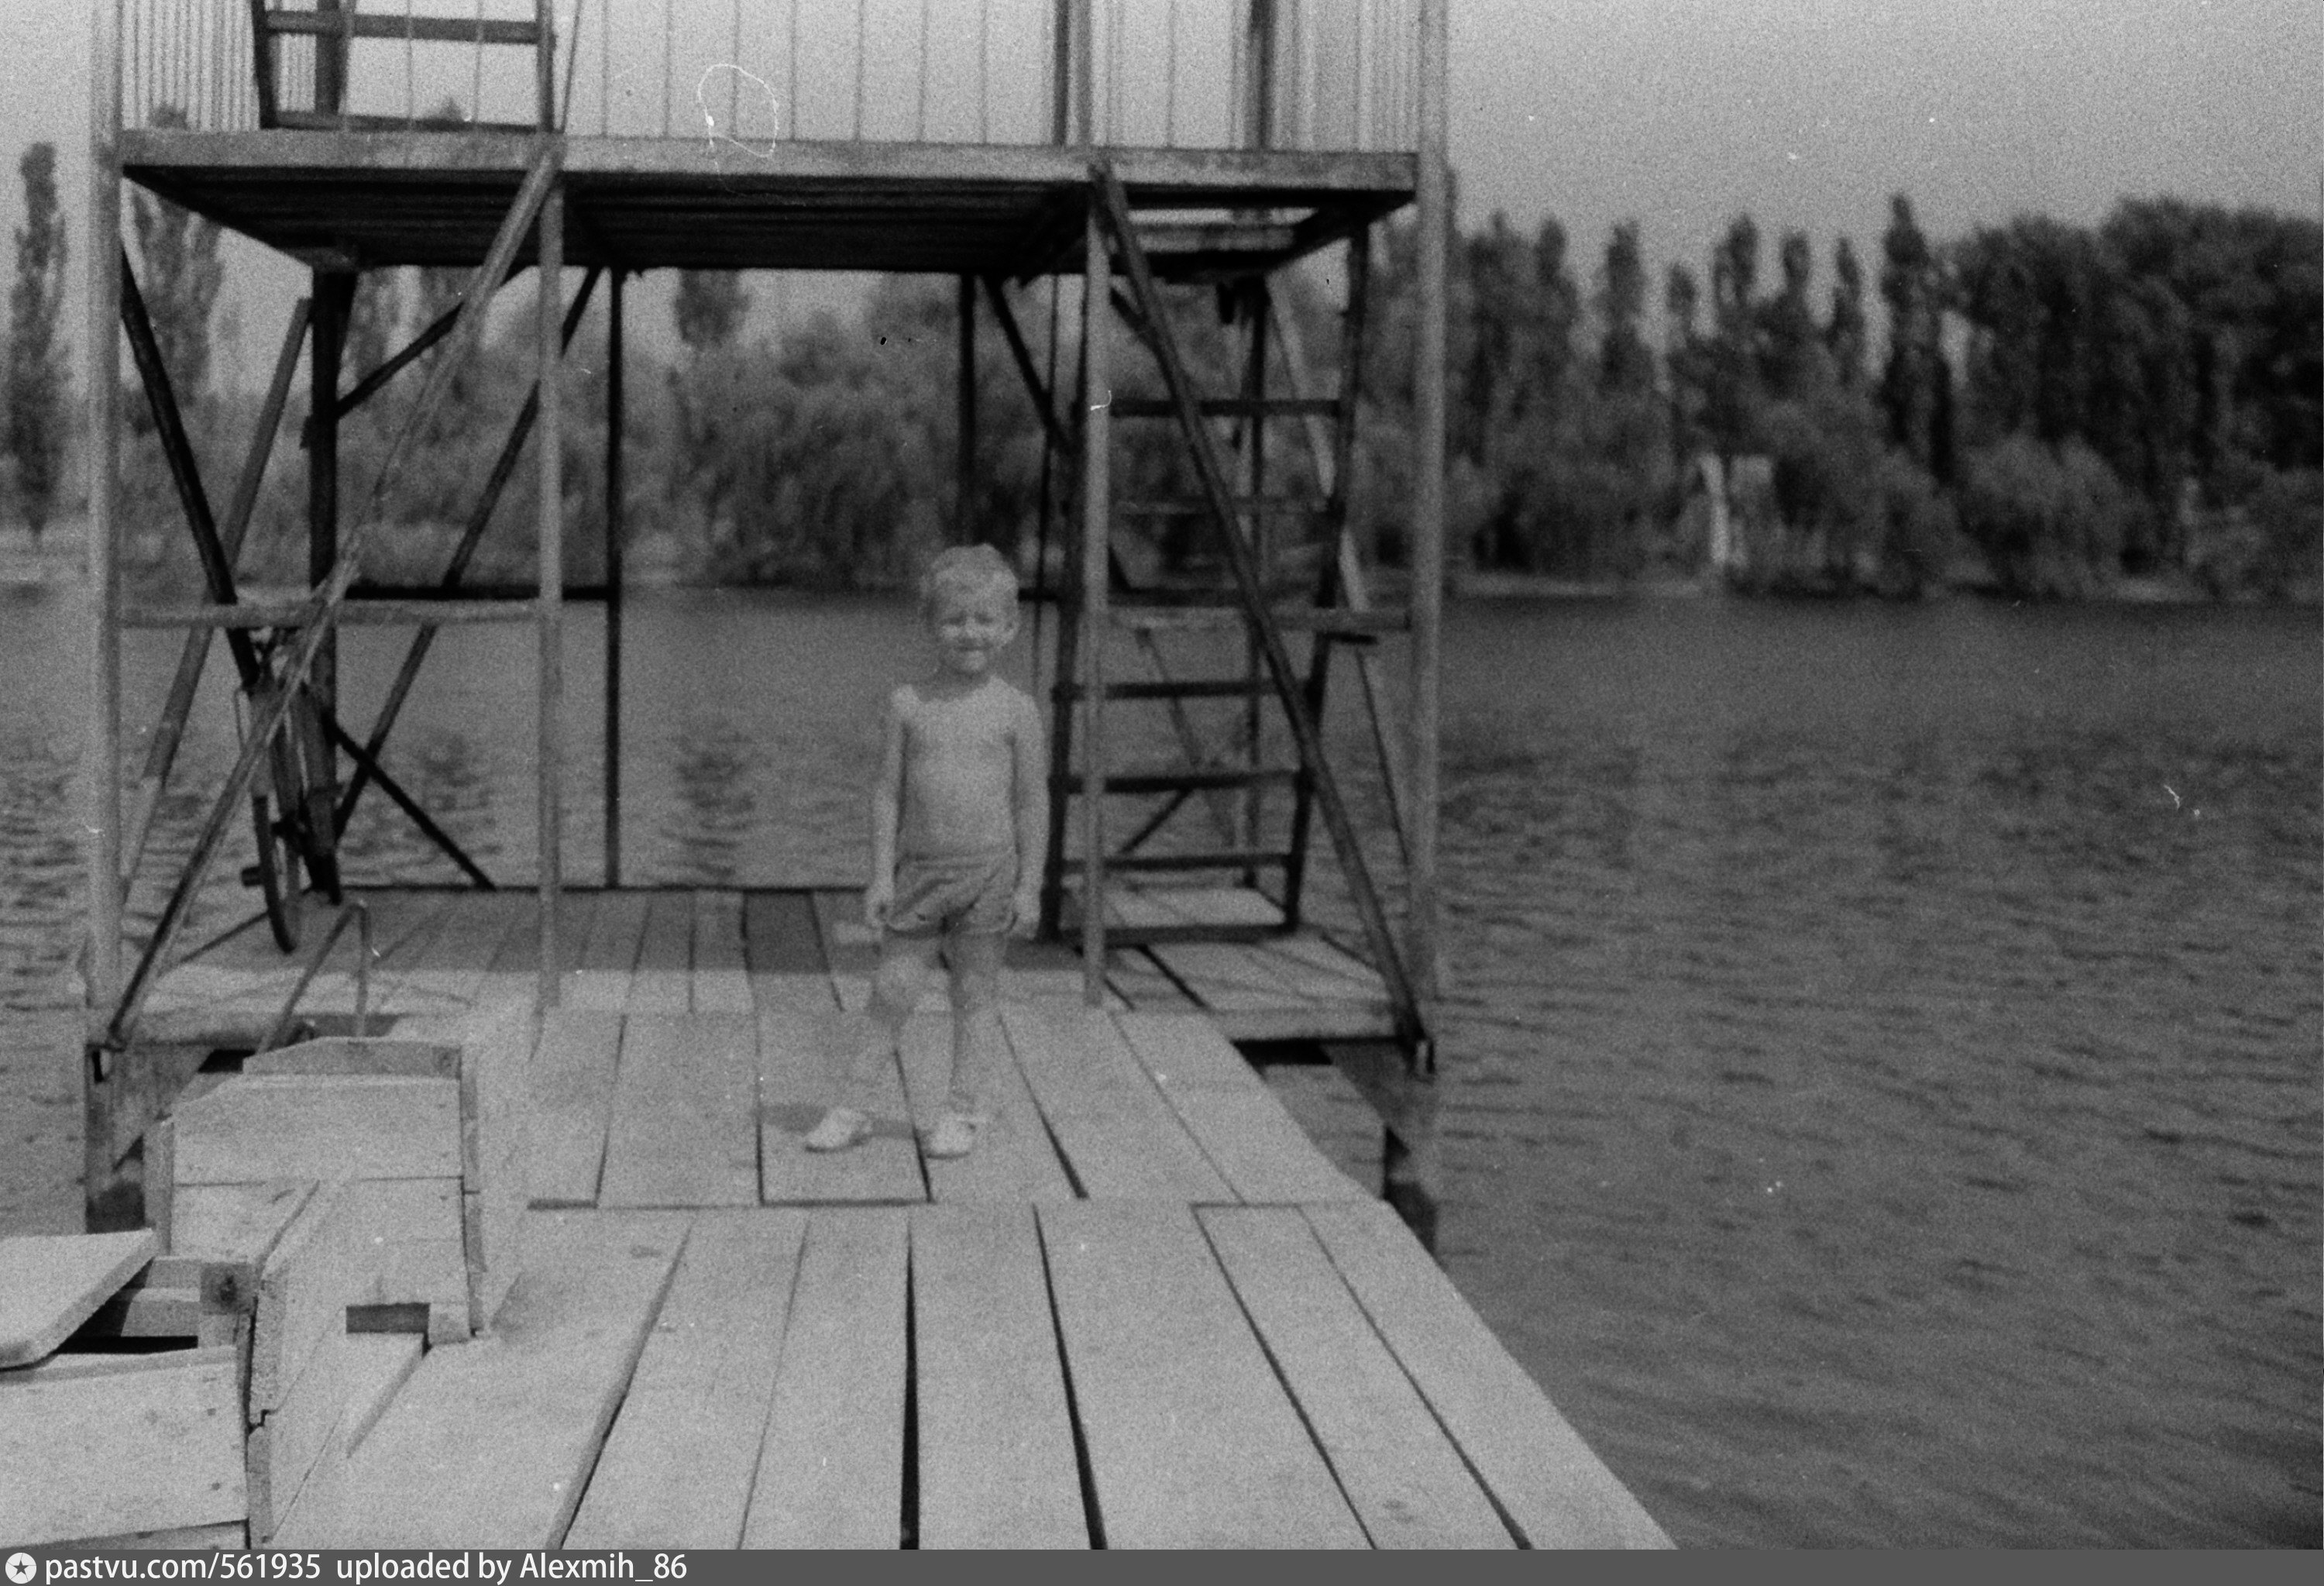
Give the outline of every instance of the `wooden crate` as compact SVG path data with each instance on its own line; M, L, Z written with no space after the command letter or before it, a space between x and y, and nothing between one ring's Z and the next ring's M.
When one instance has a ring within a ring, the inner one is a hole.
M247 1512L240 1352L233 1344L139 1354L59 1353L35 1365L0 1371L0 1543L24 1545L241 1523Z

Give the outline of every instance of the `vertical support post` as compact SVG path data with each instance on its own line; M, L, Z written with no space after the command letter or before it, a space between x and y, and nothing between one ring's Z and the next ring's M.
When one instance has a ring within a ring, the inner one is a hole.
M1251 63L1250 97L1248 107L1250 147L1265 149L1273 143L1277 41L1276 0L1250 0L1250 26L1251 35L1249 57Z
M1084 850L1082 945L1084 1000L1092 1007L1102 1006L1105 991L1104 819L1107 746L1104 733L1104 647L1108 636L1111 391L1108 355L1111 264L1094 193L1086 217L1083 304L1084 398L1082 462L1081 608L1078 636L1084 730L1082 845Z
M1081 9L1081 0L1055 0L1053 11L1054 21L1051 140L1061 146L1071 141L1074 17Z
M954 541L961 544L974 543L978 538L974 507L976 483L977 412L975 330L976 294L974 276L964 273L957 278L958 349L957 413L957 443Z
M557 121L554 68L555 62L555 7L551 0L535 0L537 34L536 53L536 82L538 126L543 133L554 131Z
M1445 394L1447 276L1450 223L1446 140L1446 0L1423 0L1421 10L1417 245L1420 311L1414 374L1416 425L1413 530L1410 547L1411 713L1409 973L1424 1004L1439 996L1438 823L1440 791L1438 734L1445 501Z
M97 1020L113 1007L121 987L121 862L119 590L117 578L120 258L120 171L117 148L122 85L116 0L91 0L92 72L89 198L85 253L88 363L88 484L90 521L86 550L90 632L88 724L82 761L88 934L85 979L88 1012ZM87 1184L91 1194L100 1187L93 1176Z
M344 109L346 64L348 53L345 33L334 29L317 35L314 72L316 113L338 115ZM342 9L342 0L317 0L316 10L337 20Z
M1094 37L1094 0L1071 0L1074 40L1074 101L1075 108L1075 142L1086 147L1095 143L1094 81L1095 78Z
M563 577L561 317L565 188L560 175L552 180L538 219L536 327L539 404L536 442L538 465L539 672L538 770L540 982L539 1005L545 1010L558 1005L559 987L558 908L561 887L562 669L562 604Z
M1420 11L1417 226L1419 311L1414 373L1416 429L1410 570L1411 682L1408 863L1409 886L1406 968L1427 1030L1435 1030L1441 986L1439 954L1441 905L1438 885L1439 753L1438 744L1445 481L1445 386L1447 273L1451 217L1446 149L1446 0L1422 0ZM1436 1213L1434 1049L1411 1053L1405 1083L1414 1101L1404 1120L1389 1123L1384 1137L1383 1195L1425 1243L1433 1244Z
M309 584L317 588L329 580L337 560L339 505L338 405L342 352L356 279L351 272L313 271L309 353ZM326 637L309 680L319 704L327 711L337 714L337 632ZM337 782L337 749L324 745L332 782Z
M1246 443L1244 488L1253 503L1262 503L1266 493L1265 420L1256 405L1266 396L1268 349L1268 293L1264 279L1248 283L1240 292L1240 312L1245 322L1247 358L1242 386L1242 397L1255 404L1241 430ZM1247 765L1255 770L1263 763L1267 674L1264 650L1256 627L1245 627L1247 697L1242 725ZM1242 794L1237 842L1248 850L1259 847L1265 812L1265 789L1255 780ZM1263 593L1272 567L1273 549L1267 512L1255 509L1249 517L1247 532ZM1257 887L1259 871L1249 868L1240 877L1242 886Z
M621 726L623 558L622 555L624 373L623 272L617 267L610 272L604 530L605 608L605 684L604 743L604 885L614 889L621 884Z

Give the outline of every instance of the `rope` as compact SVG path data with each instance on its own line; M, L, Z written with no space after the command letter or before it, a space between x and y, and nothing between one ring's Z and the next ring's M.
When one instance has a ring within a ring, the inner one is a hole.
M990 143L989 44L991 13L990 0L984 0L979 12L978 134L980 143Z
M600 134L606 136L610 132L610 94L612 44L611 27L611 0L600 0L601 94Z
M927 90L930 73L929 38L930 23L930 0L921 0L919 22L918 102L915 142L927 142Z
M787 104L790 119L790 137L795 141L800 137L798 109L798 0L789 0L788 20Z

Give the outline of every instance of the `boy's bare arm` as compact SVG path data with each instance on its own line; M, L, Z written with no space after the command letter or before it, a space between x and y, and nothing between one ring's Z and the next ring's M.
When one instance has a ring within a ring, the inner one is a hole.
M1018 724L1014 734L1014 786L1019 875L1015 901L1018 931L1029 935L1038 919L1040 882L1046 856L1049 815L1047 756L1039 709L1029 696L1020 696Z
M875 928L884 928L893 899L903 773L903 729L900 702L891 696L886 715L881 764L872 788L870 802L872 871L865 895L866 921Z

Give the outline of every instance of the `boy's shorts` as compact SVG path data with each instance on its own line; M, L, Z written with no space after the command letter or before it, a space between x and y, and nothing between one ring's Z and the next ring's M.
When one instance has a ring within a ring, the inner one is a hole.
M896 872L895 893L887 928L900 936L1006 935L1013 922L1013 902L1019 866L1013 849L991 853L901 860Z

